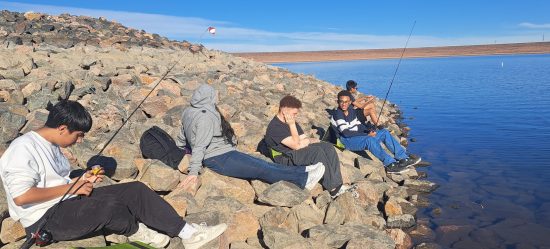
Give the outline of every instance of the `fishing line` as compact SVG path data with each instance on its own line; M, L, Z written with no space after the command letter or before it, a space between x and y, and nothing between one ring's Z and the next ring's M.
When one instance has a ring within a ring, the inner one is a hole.
M399 68L405 52L408 45L409 41L414 29L416 23L416 19L413 24L408 37L405 45L403 49L399 60L394 73L388 89L386 94L384 98L383 104L379 113L377 123L374 125L377 126L383 111L385 105L387 101L387 98L390 92L397 73Z

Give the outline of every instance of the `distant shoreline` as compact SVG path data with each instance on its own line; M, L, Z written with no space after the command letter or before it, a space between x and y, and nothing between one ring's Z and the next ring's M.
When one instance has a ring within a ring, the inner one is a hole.
M354 50L311 51L293 52L264 52L242 53L231 53L236 56L252 59L260 62L269 63L302 62L339 61L356 60L383 59L390 59L399 58L404 48L393 48L391 49L376 49ZM534 42L532 43L520 43L502 44L480 45L457 46L435 47L407 48L403 58L449 57L454 56L500 55L525 54L550 54L550 42Z

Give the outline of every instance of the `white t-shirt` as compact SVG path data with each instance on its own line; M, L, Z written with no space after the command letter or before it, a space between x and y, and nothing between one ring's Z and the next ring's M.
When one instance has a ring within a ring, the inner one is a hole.
M59 186L70 182L69 174L71 169L69 162L65 156L61 153L59 146L52 144L35 132L31 131L14 140L10 145L0 159L0 174L4 187L6 193L10 216L15 220L19 220L24 227L30 226L40 219L46 212L50 208L58 202L61 197L45 202L18 206L14 203L13 199L23 194L32 187L42 188Z

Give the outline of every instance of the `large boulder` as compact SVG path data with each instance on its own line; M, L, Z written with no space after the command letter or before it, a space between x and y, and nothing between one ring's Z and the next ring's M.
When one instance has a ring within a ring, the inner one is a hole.
M308 230L308 237L314 239L323 241L326 244L331 247L340 248L352 239L364 239L366 238L386 246L382 248L389 248L395 245L394 241L383 231L378 230L366 225L336 225L326 224L316 226Z
M201 211L197 203L191 194L183 191L179 191L177 189L163 197L176 211L180 216L185 217L187 212L194 213Z
M140 173L140 181L147 183L153 190L158 191L170 191L174 189L178 184L180 179L180 172L166 165L160 161L155 159L136 159L134 162Z
M327 210L325 220L326 223L335 224L365 224L363 223L369 215L364 208L357 204L357 199L353 197L353 195L350 191L341 195L334 201L330 204Z
M291 231L298 232L298 228L296 223L295 216L291 214L291 210L289 208L281 207L275 207L269 211L264 214L259 220L260 226L261 224L262 229L268 227L275 227L284 228Z
M306 239L298 234L290 232L284 229L276 227L267 227L263 229L263 239L264 243L269 247L267 248L276 249L313 249Z
M291 183L284 181L280 181L273 184L261 193L258 197L258 201L271 205L276 206L292 207L301 203L306 200L309 196L306 191L301 189L295 185Z
M323 224L324 212L315 205L311 199L309 199L299 205L295 206L291 208L291 213L295 218L298 224L298 232L302 232L308 229L317 225Z
M212 196L205 199L203 210L212 211L216 212L220 214L221 221L226 223L229 226L225 233L229 243L236 241L245 241L248 237L256 235L260 227L260 225L257 219L251 210L237 200L229 197L219 196Z
M3 220L2 223L0 233L0 239L4 244L15 242L25 237L26 234L24 229L20 222L14 220L10 217Z
M253 202L255 198L254 190L250 184L245 180L224 176L216 173L206 168L201 176L201 180L202 184L196 193L195 198L199 203L203 203L205 199L211 196L225 196L233 198L244 204Z
M18 136L19 130L22 128L26 121L26 117L28 110L23 106L16 105L12 104L2 103L0 101L0 122L2 125L0 128L0 143L4 144L14 139Z

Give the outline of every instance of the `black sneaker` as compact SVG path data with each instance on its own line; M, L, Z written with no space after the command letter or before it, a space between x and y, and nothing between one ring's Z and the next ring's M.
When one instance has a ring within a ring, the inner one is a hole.
M421 160L421 157L417 156L413 157L409 157L404 159L399 160L399 165L403 166L404 167L411 167L418 164Z
M409 170L410 168L403 166L398 162L393 162L385 167L387 173L401 173Z

